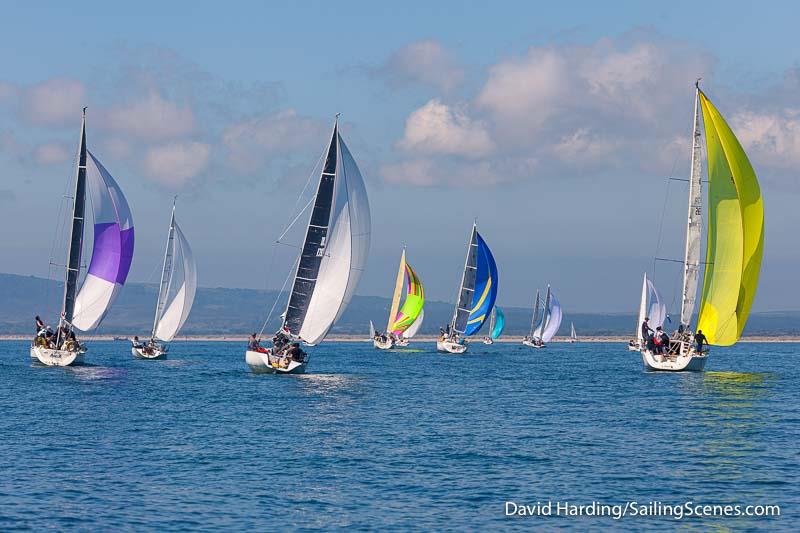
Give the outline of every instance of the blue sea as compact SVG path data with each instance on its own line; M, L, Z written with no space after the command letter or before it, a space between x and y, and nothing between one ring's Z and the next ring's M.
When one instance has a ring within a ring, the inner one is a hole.
M433 344L420 343L404 351L378 352L366 343L327 343L310 349L309 373L302 376L252 375L244 365L244 343L174 342L168 361L135 361L126 342L92 342L85 366L70 368L32 367L26 342L0 342L0 530L336 530L424 530L553 529L718 530L799 529L800 375L796 344L748 344L714 351L704 374L644 373L639 356L620 344L554 344L538 352L515 344L473 345L465 356L436 355ZM780 505L781 517L644 517L506 516L507 502L544 507L547 502L580 505L660 502L669 505Z

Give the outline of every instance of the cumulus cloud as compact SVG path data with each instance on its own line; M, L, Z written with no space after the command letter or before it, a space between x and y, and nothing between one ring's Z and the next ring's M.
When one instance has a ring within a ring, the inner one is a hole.
M16 98L18 92L18 88L15 84L5 81L0 80L0 105L5 105L12 101Z
M177 189L185 185L203 172L208 167L211 150L211 145L196 141L187 141L185 142L177 142L151 147L145 154L143 164L145 172L152 180L168 187Z
M164 98L156 91L151 91L144 97L103 111L100 125L117 133L131 136L144 140L155 141L178 138L193 133L195 122L194 115L188 103L178 104Z
M86 93L84 85L80 81L68 79L52 79L33 85L25 90L22 103L22 112L27 119L35 124L47 126L52 125L63 125L73 123L80 118L83 106L86 105Z
M383 79L391 85L398 86L417 84L429 85L445 92L451 91L463 82L465 74L451 53L438 42L433 40L424 40L412 43L394 52L382 66L371 70L372 76Z
M237 170L247 173L255 172L269 157L284 154L311 145L318 144L329 126L318 120L299 115L295 110L291 109L272 114L251 118L227 127L223 133L222 140L228 151L228 160Z
M410 114L406 122L404 136L398 144L402 149L413 153L433 154L461 155L467 157L479 157L491 153L494 147L488 133L479 122L472 120L461 110L444 104L435 98Z
M796 171L800 166L800 108L789 108L773 112L764 112L746 111L734 114L730 122L739 140L754 163L776 168L782 170Z
M50 165L59 164L69 160L73 155L70 150L65 144L57 142L47 142L34 147L33 152L33 157L36 162L41 165Z

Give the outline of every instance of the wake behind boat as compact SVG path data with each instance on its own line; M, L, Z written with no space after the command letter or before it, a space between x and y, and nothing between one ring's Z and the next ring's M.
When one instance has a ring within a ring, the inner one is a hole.
M728 346L738 342L746 323L757 288L763 251L764 227L764 211L758 180L744 150L724 119L696 83L689 197L681 307L680 326L671 340L658 326L653 330L645 313L647 295L658 301L657 291L645 275L640 308L639 350L646 369L664 371L702 371L709 355L705 345ZM708 194L709 202L706 259L696 333L692 334L692 322L700 275L702 208L701 137L704 131L708 164Z
M133 339L131 351L134 357L140 359L166 359L168 351L168 343L172 341L187 320L193 304L197 285L197 273L196 264L192 251L186 238L175 219L175 203L174 201L171 215L159 289L156 305L154 322L149 341L145 343L139 342L138 336ZM178 286L176 290L172 292L172 286Z
M314 169L319 172L319 180L301 251L297 260L291 292L279 331L273 337L271 347L262 347L256 335L252 334L245 356L246 363L254 373L300 374L305 372L309 359L299 343L313 346L323 341L331 328L344 312L355 290L364 268L369 249L371 221L368 199L364 183L357 165L339 132L337 115L332 134L321 168Z
M67 366L83 362L87 347L77 340L74 330L87 331L95 328L100 324L121 290L127 278L133 256L134 242L133 222L127 202L117 183L94 155L88 150L86 140L86 116L84 107L80 136L71 213L70 232L65 270L64 293L58 327L55 333L37 317L37 335L30 348L31 358L47 366ZM82 261L87 195L90 194L94 224L94 244L87 273L78 291Z
M396 346L401 347L408 346L410 338L414 336L421 326L424 316L423 310L424 304L424 290L421 282L417 274L406 261L406 253L404 247L401 257L385 334L376 332L373 322L370 320L370 336L376 349L385 350L391 349ZM406 298L401 310L400 304L403 282L407 278L406 289Z
M490 249L477 230L477 225L473 224L467 251L464 269L459 287L458 297L451 322L446 327L440 329L440 335L437 341L437 351L455 354L462 354L468 349L464 338L478 332L494 308L498 287L498 277L496 264Z

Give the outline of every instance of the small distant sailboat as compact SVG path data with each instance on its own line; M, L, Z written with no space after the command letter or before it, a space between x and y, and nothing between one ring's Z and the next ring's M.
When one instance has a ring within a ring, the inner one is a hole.
M522 341L523 345L535 348L542 348L546 347L546 343L550 342L557 332L560 327L563 315L560 304L548 284L545 300L541 308L542 311L541 320L536 327L540 306L540 292L537 290L531 327L531 332Z
M570 326L570 336L569 343L574 343L578 340L576 332L574 325L571 321Z
M490 335L483 338L483 343L489 345L493 344L495 340L499 338L504 329L505 323L504 315L499 307L495 306L491 314L489 327Z
M284 312L282 326L273 338L273 347L263 349L256 338L248 348L245 359L251 370L257 373L297 374L305 372L309 357L294 342L313 346L323 341L332 327L344 312L352 297L364 268L369 249L371 225L369 203L363 179L357 165L339 132L337 115L322 167L318 167L319 177L317 189L303 244L297 261L291 294Z
M696 82L687 226L680 320L680 326L665 353L653 353L637 329L643 363L646 369L666 371L703 371L708 357L708 350L699 352L692 338L691 320L694 312L700 275L702 210L703 204L701 162L701 137L704 131L708 164L708 199L709 203L706 258L701 299L697 321L697 333L702 332L707 345L728 346L738 341L746 324L758 285L764 242L764 208L757 177L741 145L720 113L700 89ZM641 328L645 294L644 286L638 327Z
M498 275L495 260L488 246L477 230L476 222L472 228L456 304L451 322L442 332L437 341L437 351L456 354L464 353L468 348L463 339L478 332L491 313L495 303L498 287Z
M418 276L406 260L405 248L401 256L390 312L386 329L386 333L377 333L371 320L370 323L370 334L375 348L385 350L398 346L408 346L408 340L418 331L424 317L423 311L424 301L424 289ZM406 279L406 297L401 310L400 305L403 283ZM413 327L411 333L407 332Z
M164 258L153 327L149 341L145 345L134 341L131 354L138 359L166 359L168 348L167 343L173 340L189 316L194 300L197 283L196 263L188 241L179 226L175 218L175 202L173 205ZM166 305L175 281L181 283L172 296L171 302Z
M132 262L134 247L134 232L132 216L126 200L116 181L87 147L86 136L86 117L84 108L80 135L74 191L72 198L71 228L67 254L63 302L57 331L51 335L44 331L39 332L31 347L30 357L47 366L67 366L82 362L87 348L75 338L74 330L87 331L99 326L124 285ZM92 254L87 273L78 291L82 260L87 194L92 206L94 226L94 238Z

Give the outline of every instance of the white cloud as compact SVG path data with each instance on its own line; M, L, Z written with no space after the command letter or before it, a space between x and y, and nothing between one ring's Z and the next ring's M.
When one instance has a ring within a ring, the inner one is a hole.
M731 119L731 126L754 164L758 163L762 165L795 172L800 168L800 109L787 108L776 112L762 112L746 111L735 114Z
M165 99L157 91L150 91L145 97L128 103L113 107L103 112L100 125L115 132L146 140L160 140L173 139L188 135L193 132L195 123L194 115L187 102L181 105Z
M409 44L393 53L381 67L373 70L373 75L384 79L392 85L403 85L417 83L432 86L447 93L463 83L465 73L452 56L439 42L432 40L424 40Z
M4 105L8 103L13 101L16 97L18 93L18 88L15 84L5 81L0 80L0 105Z
M398 145L405 151L418 154L435 154L458 155L472 158L484 156L492 152L494 146L487 132L481 123L472 120L462 111L444 104L438 100L432 100L410 114L406 122L404 136Z
M41 125L62 125L74 123L80 120L82 109L86 104L86 92L83 84L79 81L67 79L51 79L34 85L24 91L23 106L22 110L25 117L33 123Z
M208 167L211 150L210 145L202 142L190 141L186 142L177 142L153 147L146 151L143 163L146 174L154 181L175 189L182 187L201 173Z
M45 165L53 165L62 163L69 160L74 155L63 143L55 142L48 142L36 146L33 150L33 155L34 159L38 164Z
M232 125L225 129L222 138L224 144L228 151L228 159L237 170L247 173L256 172L269 156L284 155L288 152L319 143L327 127L321 121L298 115L295 110L290 109L275 114L252 118Z

